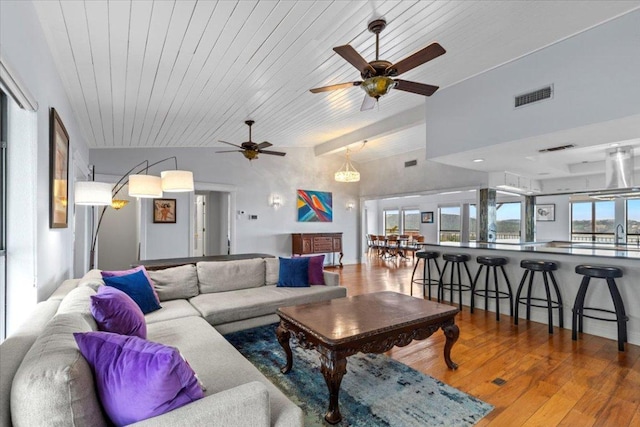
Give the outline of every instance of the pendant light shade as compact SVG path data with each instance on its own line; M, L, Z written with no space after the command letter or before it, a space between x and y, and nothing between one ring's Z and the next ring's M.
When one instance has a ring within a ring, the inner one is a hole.
M350 153L348 148L346 154L346 162L340 170L335 173L334 177L336 181L341 182L356 182L360 181L360 174L350 162Z
M129 175L129 196L141 198L155 198L162 197L163 192L162 187L162 179L156 176L150 175L132 174L134 175Z
M185 192L194 191L193 173L190 171L176 170L161 171L162 190L166 192Z
M75 187L74 198L75 204L80 205L107 206L111 205L112 201L112 184L92 181L80 181L75 183Z

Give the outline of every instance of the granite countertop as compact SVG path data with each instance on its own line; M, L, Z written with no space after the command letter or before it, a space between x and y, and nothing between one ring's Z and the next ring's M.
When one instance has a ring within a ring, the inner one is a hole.
M525 252L546 253L554 254L588 256L611 258L634 259L640 259L640 246L621 244L618 245L603 243L551 241L549 242L498 243L475 242L462 243L458 242L430 243L424 243L424 245L446 247L451 247L477 249L486 249Z

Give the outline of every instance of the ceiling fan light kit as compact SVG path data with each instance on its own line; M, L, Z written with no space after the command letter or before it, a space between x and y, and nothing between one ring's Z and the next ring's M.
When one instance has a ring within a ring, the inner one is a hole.
M391 78L406 72L442 55L446 52L442 46L435 42L407 57L395 63L379 59L379 34L386 26L386 21L382 19L377 19L368 23L368 30L376 35L376 56L374 61L368 62L350 45L339 46L332 49L360 71L363 81L346 82L323 87L310 89L311 93L318 93L349 88L355 86L360 86L365 90L366 95L361 107L361 111L372 109L380 97L389 93L392 88L429 97L438 90L438 86ZM367 97L375 99L375 101L369 101Z

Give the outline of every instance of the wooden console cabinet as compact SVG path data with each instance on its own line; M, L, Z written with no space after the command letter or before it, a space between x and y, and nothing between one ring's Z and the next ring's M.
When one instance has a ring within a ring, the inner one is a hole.
M342 260L343 256L342 247L342 232L337 233L292 233L292 255L301 255L325 253L332 253L333 261L333 266L343 267ZM339 253L340 256L337 265L335 262L335 253Z

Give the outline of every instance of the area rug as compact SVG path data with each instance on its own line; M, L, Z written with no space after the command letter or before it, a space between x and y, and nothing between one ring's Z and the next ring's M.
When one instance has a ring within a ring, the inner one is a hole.
M417 371L382 354L359 354L347 358L347 374L343 377L339 397L340 409L343 419L339 426L385 427L390 426L406 427L417 426L472 426L492 410L493 406ZM280 367L285 365L286 356L276 338L275 331L276 325L268 325L224 336L233 345L292 401L302 408L305 415L305 426L328 426L324 419L328 403L328 390L320 371L319 354L314 350L303 350L292 338L293 368L287 375L280 373Z

